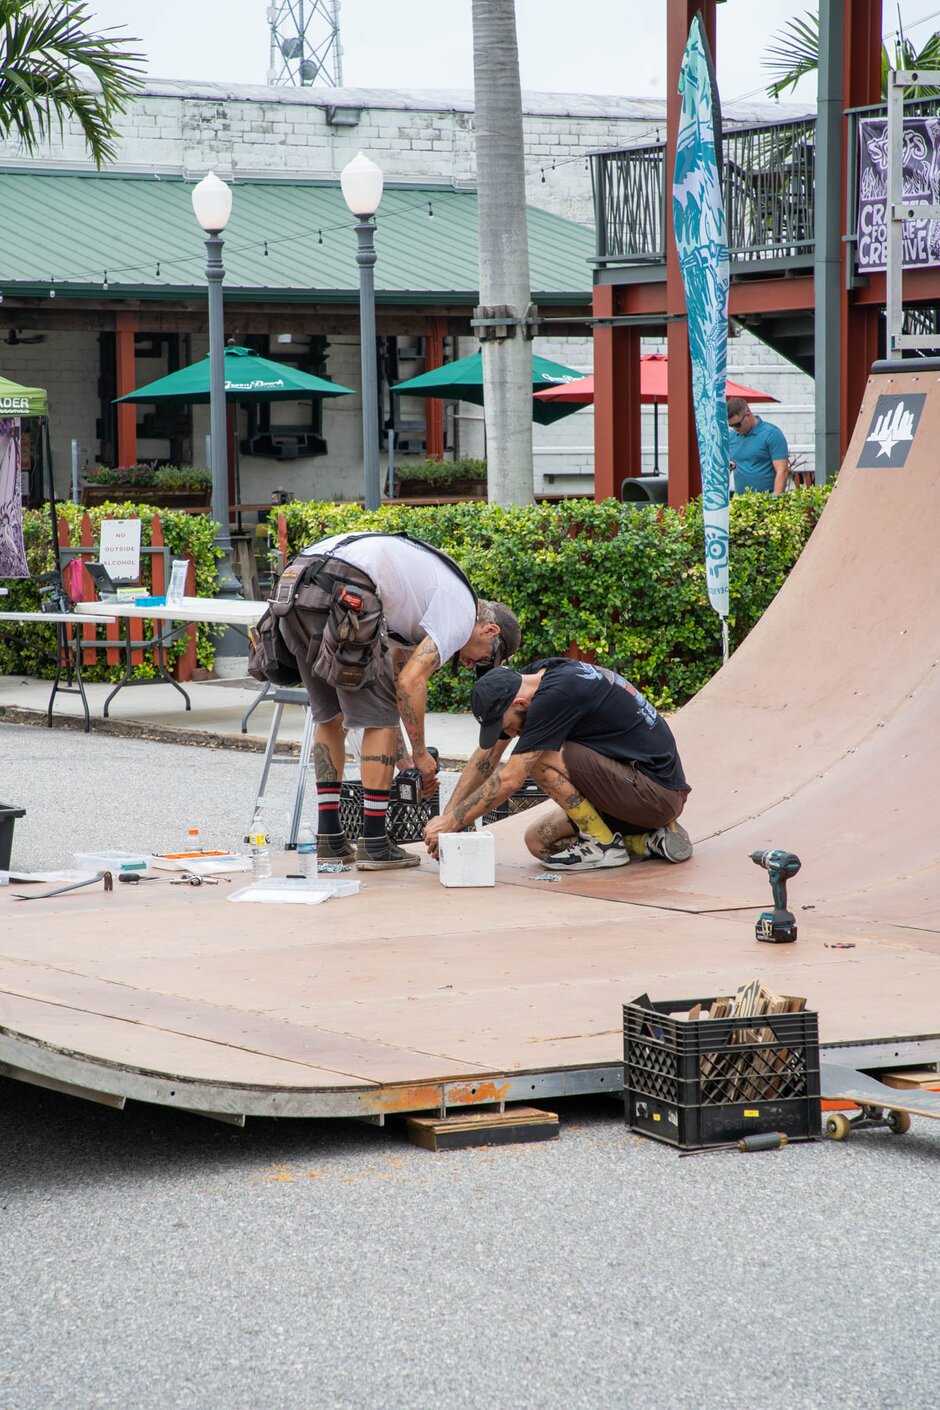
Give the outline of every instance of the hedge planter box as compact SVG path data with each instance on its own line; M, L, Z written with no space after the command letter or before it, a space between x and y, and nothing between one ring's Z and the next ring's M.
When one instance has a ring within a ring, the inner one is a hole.
M421 498L432 499L438 496L448 497L487 498L487 480L456 480L445 483L432 483L426 480L413 480L403 477L396 483L396 496L406 498Z
M181 510L208 511L211 506L211 487L173 490L118 485L84 485L81 492L81 504L86 507L98 506L107 502L123 503L130 502L149 505L154 507Z

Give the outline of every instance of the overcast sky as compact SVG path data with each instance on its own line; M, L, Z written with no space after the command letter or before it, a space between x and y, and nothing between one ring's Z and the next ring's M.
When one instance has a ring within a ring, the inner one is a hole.
M522 86L532 90L629 96L664 96L665 0L525 0L516 0ZM340 17L344 85L351 87L472 89L471 0L341 0ZM269 65L268 0L89 0L100 28L119 27L137 39L148 57L150 77L264 83ZM768 78L760 63L774 34L791 18L814 8L807 0L730 0L718 9L718 78L722 101L763 96ZM906 31L918 46L940 23L939 0L884 0L884 29L889 40L898 28L898 10ZM805 100L815 95L815 80L805 80L794 97Z

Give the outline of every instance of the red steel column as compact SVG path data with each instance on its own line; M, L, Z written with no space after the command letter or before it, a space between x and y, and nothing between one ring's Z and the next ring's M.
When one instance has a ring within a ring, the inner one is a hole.
M667 323L668 377L668 458L670 507L679 507L701 493L701 478L692 399L691 371L685 298L675 245L672 215L672 188L681 105L678 92L678 80L691 23L696 14L701 12L708 41L714 59L716 52L716 0L667 0L667 60L666 64L667 126L664 181L667 294L667 315L682 315L682 320Z
M427 457L444 458L444 404L441 399L429 397L424 399L426 428L425 437L425 452ZM447 321L442 318L430 318L427 322L425 334L425 356L424 360L426 372L439 368L443 365L443 343L447 328Z
M139 321L136 314L118 312L116 316L115 327L116 353L116 393L119 397L134 391L136 387L135 356L135 333L139 331ZM117 405L117 460L119 465L123 466L136 464L137 452L136 419L137 411L135 403L125 403Z
M859 305L853 301L852 291L846 288L847 262L854 258L854 246L843 242L842 316L841 320L842 362L840 432L841 451L844 456L854 428L872 363L878 356L882 311L879 307ZM845 108L881 103L882 0L843 0L844 40L843 94ZM849 122L845 120L843 131L843 209L849 179L847 129Z
M619 498L622 479L640 474L640 332L637 328L595 327L593 336L594 352L594 497L597 502L609 497ZM593 311L595 317L613 317L619 310L618 288L602 284L593 289Z

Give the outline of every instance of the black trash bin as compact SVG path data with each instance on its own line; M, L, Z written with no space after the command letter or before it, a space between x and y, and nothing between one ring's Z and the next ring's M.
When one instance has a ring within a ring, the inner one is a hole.
M16 819L25 816L25 809L12 807L5 805L0 805L0 870L8 870L10 865L14 825Z
M668 487L668 476L660 474L624 478L621 488L621 499L623 503L636 505L651 504L663 504L667 503Z

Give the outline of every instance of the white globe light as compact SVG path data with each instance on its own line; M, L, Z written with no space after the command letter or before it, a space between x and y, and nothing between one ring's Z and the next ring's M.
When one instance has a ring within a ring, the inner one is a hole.
M346 204L353 214L362 218L372 217L377 209L382 196L384 181L382 170L360 151L355 158L347 164L341 174L341 187Z
M230 217L233 199L231 189L211 171L196 185L192 193L192 204L198 223L207 232L219 232L224 229Z

